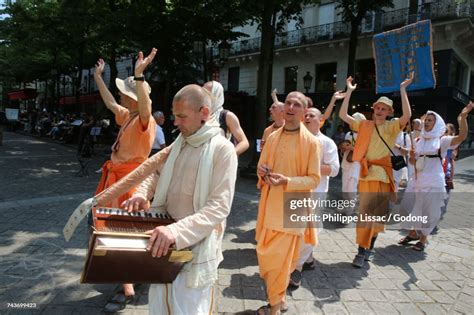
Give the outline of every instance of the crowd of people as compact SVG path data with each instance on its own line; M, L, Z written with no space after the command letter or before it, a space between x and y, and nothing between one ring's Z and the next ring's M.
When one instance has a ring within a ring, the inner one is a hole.
M343 174L342 192L352 198L358 193L359 206L357 211L356 236L357 253L351 264L356 268L361 268L374 257L374 249L378 234L384 231L387 216L394 206L393 193L399 189L401 179L404 175L406 190L401 205L405 214L428 219L424 220L403 221L402 228L409 230L409 234L397 243L401 245L412 245L412 250L423 251L427 245L428 236L438 224L442 215L446 211L454 173L454 160L458 146L466 139L468 131L467 116L474 107L474 103L470 101L458 116L459 134L454 136L454 125L447 126L442 117L433 111L413 120L413 131L404 128L410 124L411 110L406 90L413 80L413 76L400 83L402 114L399 118L387 119L395 113L392 99L382 96L373 104L372 120L359 113L347 114L351 94L356 88L352 78L347 78L347 91L338 98L343 100L339 114L340 118L350 126L351 131L344 135L342 128L332 140L321 134L319 128L322 121L319 110L309 107L303 94L296 92L289 93L283 106L284 118L279 120L277 109L282 105L275 102L270 108L270 112L275 121L269 130L258 166L259 185L261 193L256 229L257 253L260 275L265 280L268 303L257 310L257 314L278 314L289 309L285 299L287 287L297 288L301 282L303 270L314 269L313 247L318 241L318 221L293 229L285 225L288 215L284 208L284 193L308 191L326 194L328 179L338 174L339 161L334 140L338 141L342 156L341 166ZM346 207L344 215L354 215L354 207ZM364 221L366 217L374 217L379 219ZM308 131L313 137L307 138ZM310 142L317 138L315 145Z
M409 234L400 241L401 245L413 244L413 250L422 251L427 245L427 238L446 210L448 193L452 186L456 149L467 136L467 116L474 106L471 101L458 116L459 134L455 135L454 126L447 127L442 117L431 111L411 122L411 110L406 88L413 82L413 76L400 83L402 116L390 119L394 113L393 100L383 96L374 101L371 118L356 112L349 116L348 109L351 95L357 86L349 76L346 91L335 92L326 111L322 114L302 92L292 91L282 103L275 98L269 109L273 123L264 132L261 143L262 150L257 167L258 187L261 191L255 230L256 250L260 274L265 283L268 303L257 310L257 314L279 314L289 309L285 298L288 286L299 287L305 270L317 268L316 259L313 255L322 222L311 222L288 227L289 213L284 201L286 193L317 193L325 199L330 181L342 169L342 190L344 198L351 199L358 195L359 205L340 210L344 216L386 216L392 207L391 199L403 180L411 198L404 198L402 205L408 213L429 217L428 222L422 225L406 224ZM160 226L146 232L150 237L147 249L154 258L167 255L169 249L191 249L194 257L170 284L151 284L148 298L150 314L203 314L213 312L213 288L218 276L217 268L222 259L222 241L234 194L237 171L238 155L248 149L249 144L236 116L223 108L224 92L221 83L212 81L201 86L193 84L185 86L174 95L172 106L174 122L181 134L167 147L160 131L164 118L161 112L151 113L150 89L142 74L157 53L154 48L146 58L140 51L133 76L116 82L120 93L120 104L116 101L103 82L102 75L105 63L100 59L96 66L95 79L104 102L121 128L112 147L111 159L103 165L101 179L94 197L82 203L88 210L97 205L121 208L129 212L142 211L167 212L176 222ZM366 222L360 220L356 222L355 255L351 265L359 269L373 259L375 243L379 234L384 231L384 221ZM332 112L337 101L343 101L338 115L352 130L346 134L341 128L333 140L322 133L321 128ZM119 311L134 299L134 284L123 284L123 291L114 295L105 308L106 313Z

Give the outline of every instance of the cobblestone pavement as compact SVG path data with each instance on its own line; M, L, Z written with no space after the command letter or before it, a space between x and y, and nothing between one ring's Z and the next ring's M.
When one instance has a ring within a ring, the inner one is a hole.
M99 178L93 171L99 168L102 158L91 159L89 177L76 176L80 167L73 148L17 134L5 132L4 143L0 148L0 186L0 210L2 214L0 224L0 314L100 314L107 300L119 286L115 284L101 285L78 284L83 265L87 238L84 222L68 244L64 241L61 231L71 211L82 201L92 195ZM302 286L297 290L288 292L289 314L381 314L391 313L414 314L442 314L473 313L474 283L473 212L474 156L458 161L455 186L457 193L452 195L448 212L423 254L395 244L401 235L397 230L389 229L378 238L375 260L362 269L354 269L350 263L356 251L354 228L337 225L325 225L314 253L318 267L312 271L305 271ZM253 180L239 178L232 211L224 241L224 257L216 292L217 312L221 314L251 314L266 301L264 287L259 277L255 251L254 230L258 201L258 194ZM138 300L124 310L122 314L147 314L148 287L143 285L137 289ZM30 303L31 309L15 309L13 303ZM331 184L332 190L340 186L340 180L336 178Z

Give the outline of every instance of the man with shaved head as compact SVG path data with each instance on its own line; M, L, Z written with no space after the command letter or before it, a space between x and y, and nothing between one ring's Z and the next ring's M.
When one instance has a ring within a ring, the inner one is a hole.
M285 125L271 134L268 138L264 147L258 164L257 173L259 178L258 185L261 189L256 230L257 252L260 274L266 283L267 296L269 304L258 309L257 314L277 314L288 309L285 296L291 271L295 269L302 240L306 243L314 245L316 241L316 233L310 224L290 227L283 223L289 222L289 213L284 210L284 192L309 192L319 184L320 178L319 145L316 139L305 127L302 122L308 104L306 98L301 92L290 92L287 97L284 106L284 113Z
M230 212L234 191L237 169L237 156L233 145L222 136L209 93L197 85L187 85L176 94L173 100L172 110L175 117L174 124L182 132L171 146L171 150L162 169L154 172L141 184L134 195L121 205L128 211L149 210L149 200L154 199L150 207L155 211L166 211L177 222L166 226L159 226L145 233L152 235L147 248L153 257L159 257L166 254L172 245L177 249L192 248L193 260L187 264L171 284L154 284L150 286L149 299L150 314L207 314L213 313L213 285L217 279L217 268L222 259L221 245L226 219Z
M273 122L272 125L269 126L264 130L261 141L261 147L263 148L264 145L269 135L275 131L283 126L285 122L284 117L284 103L280 102L275 102L270 106L269 110L270 116Z

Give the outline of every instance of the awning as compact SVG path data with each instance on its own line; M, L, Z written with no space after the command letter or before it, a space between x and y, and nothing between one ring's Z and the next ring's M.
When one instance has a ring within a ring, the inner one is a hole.
M25 100L34 99L36 98L38 94L35 89L21 89L23 90L18 90L9 92L7 93L8 95L9 100Z
M100 100L100 94L98 93L94 93L90 94L84 94L79 96L79 99L76 98L76 96L61 97L59 101L59 104L65 105L76 104L92 104L92 105L96 104L96 101Z

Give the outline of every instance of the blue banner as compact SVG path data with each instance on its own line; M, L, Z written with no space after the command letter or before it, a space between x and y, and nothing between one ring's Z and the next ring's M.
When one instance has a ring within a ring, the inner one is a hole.
M430 88L434 88L436 84L433 65L431 24L430 20L424 20L401 28L378 34L373 37L373 43L374 57L376 69L376 93L388 93L400 90L400 83L409 77L410 72L415 72L414 81L407 88L408 91Z

